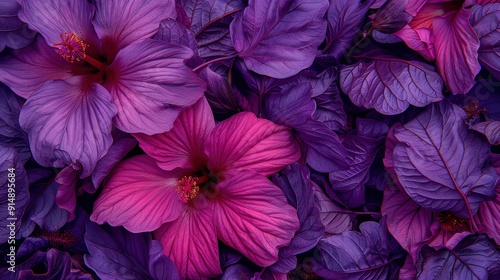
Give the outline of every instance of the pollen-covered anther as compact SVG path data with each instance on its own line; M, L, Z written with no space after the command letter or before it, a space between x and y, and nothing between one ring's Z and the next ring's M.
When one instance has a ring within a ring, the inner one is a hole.
M199 191L198 180L198 178L190 176L185 176L179 180L178 181L179 185L177 186L176 191L179 195L182 202L186 203L190 200L194 199L197 195Z
M70 34L66 33L64 35L60 33L61 42L54 43L53 46L58 48L57 53L64 59L69 62L73 63L76 61L81 61L85 59L86 55L85 51L88 45L75 34L74 33Z

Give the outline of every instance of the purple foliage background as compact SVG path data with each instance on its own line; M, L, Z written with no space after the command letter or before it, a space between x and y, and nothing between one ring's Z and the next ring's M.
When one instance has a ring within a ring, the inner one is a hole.
M357 0L46 0L0 0L0 247L0 279L498 279L500 275L500 1L494 0ZM6 226L15 219L15 230Z

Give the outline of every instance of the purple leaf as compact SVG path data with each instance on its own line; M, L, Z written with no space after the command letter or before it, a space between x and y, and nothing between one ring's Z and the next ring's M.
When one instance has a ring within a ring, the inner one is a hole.
M498 243L500 243L500 184L497 184L495 191L495 198L490 201L485 201L481 203L478 212L474 217L474 221L480 233L486 233L490 237L494 239ZM492 163L497 173L500 173L500 155L496 154L491 154Z
M484 121L486 122L481 122L474 125L470 128L481 133L485 135L491 145L499 145L500 143L500 121Z
M96 272L100 279L180 279L176 269L170 259L163 254L161 244L157 241L151 239L151 235L147 233L134 234L120 227L99 227L96 223L88 222L85 236L85 240L90 254L84 256L85 264Z
M346 131L347 127L347 116L343 108L344 105L341 98L340 93L337 82L333 82L327 89L326 91L319 95L313 98L316 104L316 110L315 110L312 118L323 123L330 129L337 132L341 133Z
M0 53L5 47L9 47L15 49L19 49L24 47L28 45L34 39L36 32L31 31L28 27L26 23L22 22L18 17L18 12L21 7L16 0L5 0L0 3Z
M13 239L19 230L20 221L30 198L28 186L28 180L26 172L16 150L11 147L5 147L0 145L0 207L4 210L0 212L0 220L4 221L4 225L0 228L0 243L4 243ZM11 223L15 225L12 227Z
M404 125L396 124L392 129L392 136L395 140L394 147L388 147L385 157L392 156L395 173L403 188L413 200L423 207L437 211L450 211L460 217L468 218L475 214L481 202L493 196L498 176L489 162L489 144L478 135L469 132L467 125L464 121L466 117L465 112L459 107L448 102L441 102L430 106L414 119Z
M393 55L387 54L375 50L367 52L356 58L361 58L362 60L352 65L345 66L341 71L340 78L340 84L343 92L347 94L355 105L367 108L374 108L382 114L393 115L401 113L411 105L422 107L434 102L442 100L443 81L433 66L418 60L405 60Z
M315 206L313 188L313 184L309 178L309 171L306 166L301 166L297 163L287 167L281 171L281 177L277 174L272 176L273 181L283 192L289 204L296 208L300 224L300 228L295 234L288 246L280 248L279 254L280 258L280 268L275 265L271 266L271 270L286 273L296 267L296 257L291 258L292 266L283 264L291 262L281 262L282 259L291 259L289 257L305 252L313 248L318 242L322 236L324 231L324 227L320 219L318 210Z
M313 269L316 274L327 279L385 279L397 273L398 268L394 261L403 257L402 252L394 243L395 242L388 232L385 223L385 219L382 219L380 223L372 222L365 222L360 225L361 232L351 231L329 237L320 241L317 248L319 253L313 258Z
M253 276L253 272L248 268L240 264L235 264L237 265L232 265L227 268L224 272L220 279L223 280L244 279L249 279Z
M384 141L383 132L370 130L385 129L386 134L389 128L383 123L375 121L369 121L370 126L362 123L369 120L358 119L357 135L349 135L344 139L342 144L346 149L348 153L347 160L350 167L346 170L337 170L329 174L330 182L333 190L345 205L349 207L356 207L360 206L364 203L365 193L365 185L369 178L369 171L377 153L381 147ZM380 126L384 128L376 128Z
M190 29L195 38L198 43L200 55L204 58L210 60L218 57L234 55L235 51L229 35L229 26L237 13L245 7L244 1L240 0L179 0L177 1L184 10L190 22Z
M0 145L11 147L15 147L21 159L24 163L30 159L31 153L29 149L29 145L26 133L21 128L19 122L19 114L23 103L21 98L17 97L10 89L2 84L0 84Z
M354 39L359 30L364 19L371 5L374 1L372 0L362 3L358 0L354 1L344 0L330 0L330 5L327 14L327 18L328 24L326 38L326 45L323 49L323 52L327 54L335 60L338 60L342 56Z
M228 79L216 73L207 67L201 70L199 74L200 78L207 83L207 89L205 92L205 96L210 105L215 117L223 119L227 118L235 114L239 111L239 107L237 98L233 90L229 84Z
M44 230L49 231L55 231L61 228L67 221L70 213L58 207L55 201L56 193L58 188L58 184L51 180L54 175L49 173L46 177L45 170L33 169L28 171L28 178L30 182L30 199L23 216L18 234L21 237L26 237L30 235L35 228L35 224L39 226Z
M281 0L277 1L255 0L250 0L243 13L238 14L230 26L230 31L234 47L249 69L261 74L277 78L284 78L292 76L311 65L317 52L317 48L323 41L326 28L326 22L323 18L329 3L325 0Z
M54 249L50 249L46 252L37 251L32 257L17 265L16 265L14 273L4 268L0 268L0 278L5 280L28 279L66 279L91 280L94 278L89 274L84 273L74 266L73 262L75 262L68 253Z
M313 185L315 202L316 206L319 210L320 219L325 227L325 237L341 233L352 229L352 222L355 216L354 214L349 214L350 211L339 206L338 206L330 200L316 184Z
M439 228L439 224L436 224L437 213L424 208L416 203L405 193L395 186L390 188L386 188L384 192L384 198L381 209L382 215L387 215L387 225L389 230L394 237L403 248L410 253L412 257L416 260L419 249L431 239Z
M429 247L424 247L422 250L416 265L418 279L496 279L500 276L499 272L500 266L500 251L495 243L490 239L483 235L478 236L474 235L470 235L458 243L452 250L444 249L437 251Z
M278 94L273 94L269 95L266 101L266 117L276 123L292 127L296 127L306 122L313 114L315 107L314 101L311 98L311 85L308 83L301 83L292 86Z
M166 19L160 23L160 27L157 34L155 35L154 39L160 40L169 43L181 45L185 46L189 48L196 54L198 49L198 45L194 37L190 31L183 25L173 19Z
M412 16L405 11L407 7L406 5L402 5L402 1L396 0L389 0L383 4L375 15L373 19L372 26L374 29L379 31L383 33L390 34L395 32L401 29L406 25L412 20Z
M479 60L483 66L487 69L498 79L500 79L500 3L492 3L484 6L476 5L471 8L471 14L470 21L480 41L480 47L478 51Z

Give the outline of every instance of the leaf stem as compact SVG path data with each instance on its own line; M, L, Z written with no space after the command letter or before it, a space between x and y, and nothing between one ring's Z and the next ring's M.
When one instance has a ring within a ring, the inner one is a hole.
M213 63L222 61L231 59L236 57L236 55L231 55L231 56L216 58L216 59L205 62L202 64L193 69L193 72L197 72L206 67L212 64Z

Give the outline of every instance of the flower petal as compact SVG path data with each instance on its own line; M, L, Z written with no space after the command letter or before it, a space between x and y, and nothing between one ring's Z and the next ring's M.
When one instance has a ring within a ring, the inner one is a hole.
M255 171L260 174L267 176L272 174L280 170L284 167L298 160L300 156L300 151L298 145L294 140L290 129L267 120L258 118L252 113L244 112L236 115L224 121L217 125L209 137L206 152L209 159L208 164L208 168L215 173L227 171L234 171L246 169Z
M474 79L481 69L478 59L479 39L469 21L471 14L470 10L462 9L454 13L449 13L441 17L436 17L433 22L433 34L436 53L436 65L448 88L454 94L465 94L473 87L475 83Z
M39 35L31 45L18 51L14 52L12 56L7 56L0 59L0 81L4 83L12 89L18 95L26 99L28 98L46 82L52 80L66 80L72 77L71 71L74 66L63 59L53 51L51 47L47 45L43 38Z
M130 0L126 1L114 0L94 0L97 10L97 12L92 22L99 37L104 42L105 52L108 52L108 56L114 57L118 51L133 42L143 39L150 38L157 32L160 22L167 18L175 18L176 14L175 9L175 1L171 0Z
M95 167L98 160L106 154L112 142L111 131L111 121L116 112L115 106L111 102L111 96L100 84L93 84L85 88L62 81L50 81L43 86L34 94L30 97L21 110L20 117L20 125L28 134L31 150L36 161L40 164L47 167L51 166L60 167L64 164L68 164L80 162L83 168L81 178L89 176Z
M105 86L113 95L113 102L118 108L118 114L114 121L115 125L123 131L131 133L145 133L150 135L164 132L170 130L182 107L190 106L202 97L205 89L205 83L194 74L183 62L193 55L192 51L185 47L154 40L146 40L141 42L130 45L119 52L115 60L110 66L107 72L108 76Z
M88 44L96 46L97 38L92 26L91 21L94 14L95 8L85 0L47 0L43 1L33 0L17 0L22 7L19 13L19 17L22 21L27 22L31 29L42 34L48 45L52 46L53 44L61 41L61 35L66 33L71 34L75 34Z
M93 221L100 224L106 222L113 226L123 226L128 230L135 233L156 230L165 222L169 222L178 218L184 206L175 190L179 176L179 172L167 172L161 169L156 165L154 160L146 155L140 155L124 161L118 165L110 175L109 180L104 184L101 194L95 203L93 212L90 218Z
M155 159L157 164L164 170L171 170L178 168L189 169L193 171L198 171L205 167L207 163L207 158L204 152L205 143L206 139L215 126L214 116L206 99L203 96L197 103L182 112L174 123L173 129L167 132L150 136L143 134L135 134L134 136L139 142L141 148L150 156Z
M170 223L166 223L154 232L155 239L159 240L163 246L163 253L173 261L177 268L181 279L207 279L212 278L222 273L219 261L219 251L216 233L216 229L214 223L212 211L198 211L195 209L189 209L176 220Z
M212 205L214 212L218 237L223 242L239 251L257 265L265 267L270 265L277 261L279 248L288 245L299 227L299 222L296 209L289 205L281 190L265 177L253 172L242 172L231 176L218 184L219 192L216 197L212 198Z

